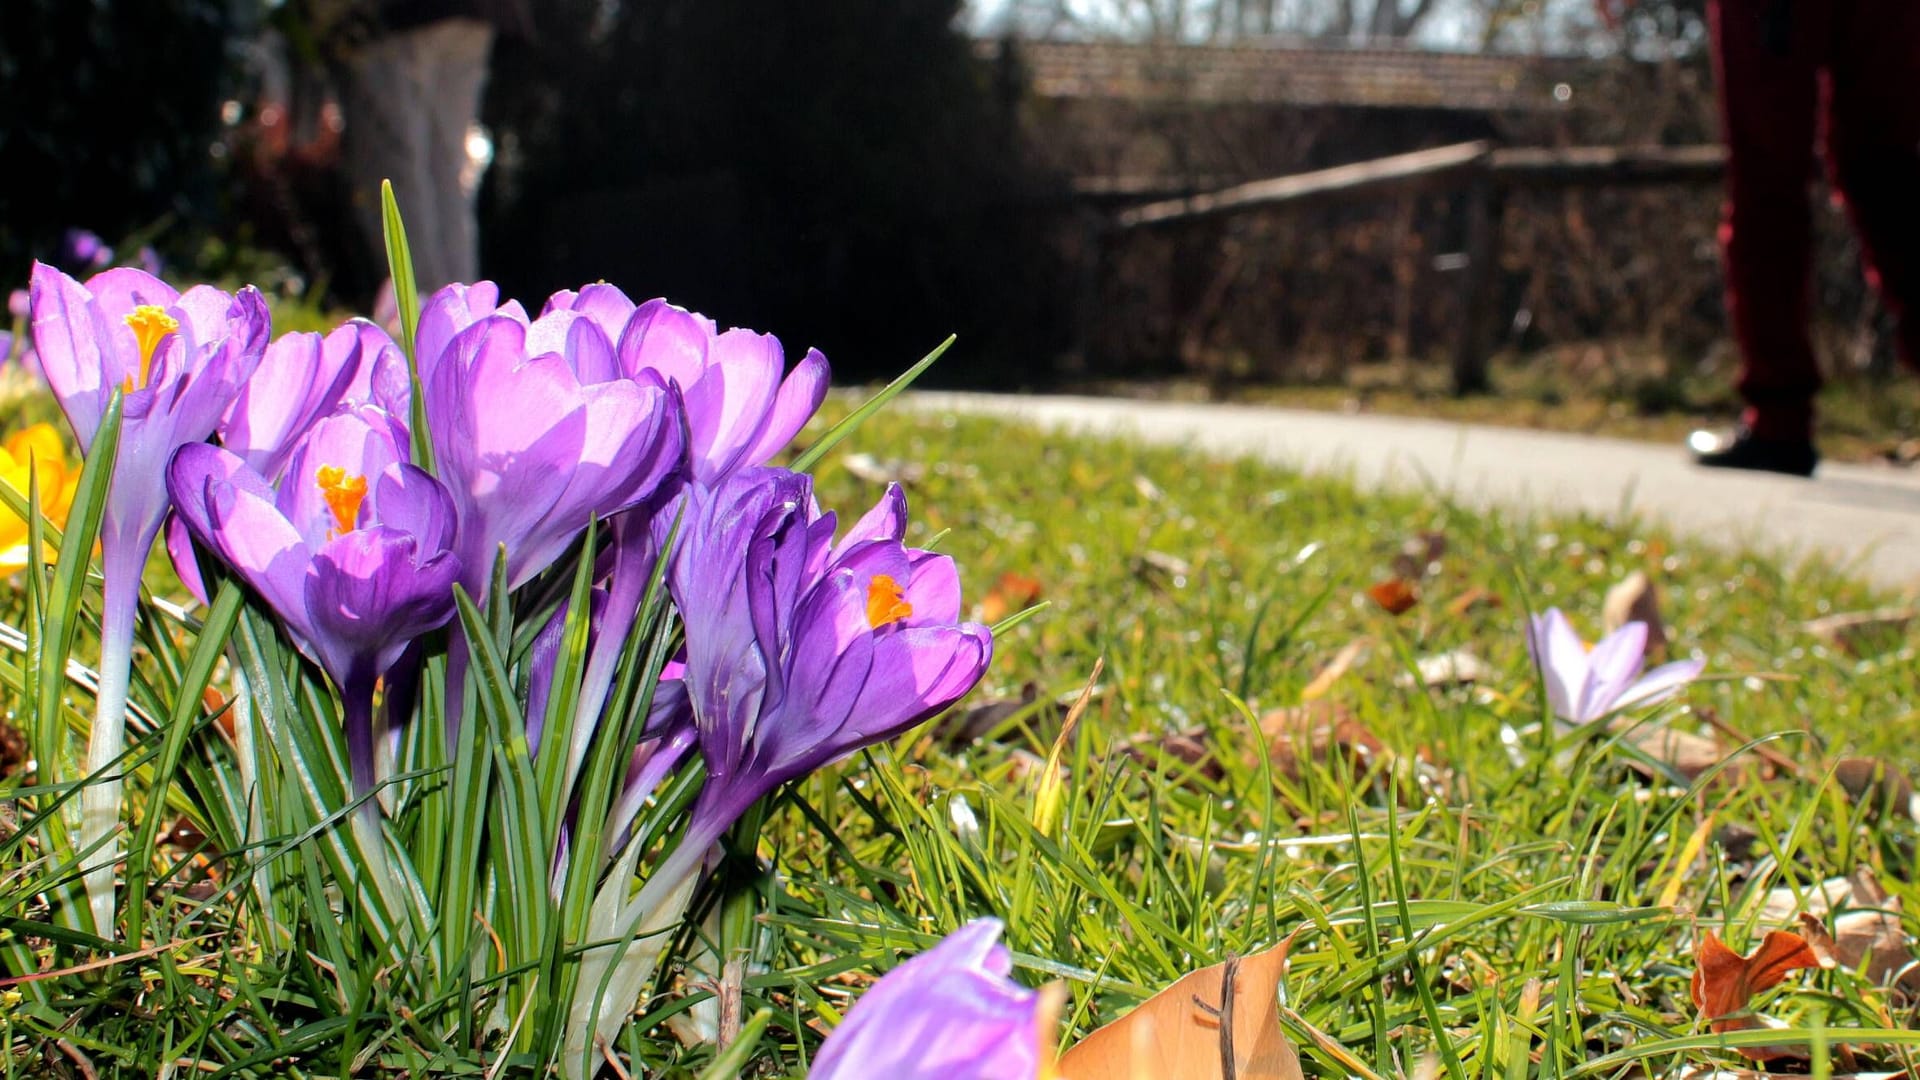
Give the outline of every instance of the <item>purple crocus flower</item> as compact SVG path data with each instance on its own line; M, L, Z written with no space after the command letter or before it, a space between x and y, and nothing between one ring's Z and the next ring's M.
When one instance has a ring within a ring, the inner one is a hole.
M662 378L680 390L685 411L690 478L712 486L736 469L762 465L786 446L817 409L827 389L830 373L824 356L812 349L785 379L784 354L777 339L742 328L720 332L712 321L657 299L637 305L612 284L593 284L552 295L543 311L542 320L560 318L562 313L590 321L614 347L612 361L628 378ZM584 756L612 682L619 653L657 559L651 531L652 505L614 517L610 531L608 628L590 656L579 702L571 754L576 762Z
M858 749L892 737L946 708L972 689L987 667L993 647L989 630L978 623L961 623L958 573L951 558L903 545L907 504L897 485L835 545L835 518L816 509L808 476L767 468L740 472L713 488L692 484L683 498L680 540L668 560L666 583L686 628L685 683L708 776L677 857L693 858L755 801L780 786ZM672 506L655 521L663 536L676 517Z
M1038 1080L1043 1062L1042 995L1011 980L1011 952L997 941L1004 927L997 919L980 919L960 928L930 950L896 967L865 993L823 1043L808 1076L811 1080Z
M84 271L98 270L110 265L114 261L115 250L97 234L89 230L78 228L69 228L64 232L58 260L63 264Z
M352 319L326 335L300 331L284 335L267 346L261 363L226 411L217 430L219 442L270 483L278 481L296 444L317 421L348 403L377 403L395 415L404 414L408 375L405 358L384 331L366 320ZM170 556L183 585L203 603L207 600L186 527L176 518L170 521L165 538Z
M208 444L181 447L168 469L167 485L193 537L227 563L278 615L301 651L319 664L342 692L353 778L360 791L369 789L373 779L373 698L376 682L391 671L414 639L446 623L454 611L453 585L459 576L453 499L432 477L408 462L405 427L383 410L370 404L320 420L294 449L279 484L271 483L230 450Z
M809 477L778 468L739 471L712 486L694 482L652 520L657 545L679 524L664 576L685 631L683 687L692 716L693 737L708 773L675 849L655 866L637 895L626 896L635 850L630 844L595 903L592 921L598 938L628 941L640 927L660 927L687 898L712 846L751 804L781 785L865 746L893 737L951 705L975 686L992 656L991 634L983 625L960 622L959 576L951 558L904 546L906 503L897 485L836 544L835 518L815 506ZM635 945L589 950L582 959L581 986L595 985L612 968L604 1007L585 999L571 1013L567 1043L570 1061L597 1037L611 1038L658 953Z
M674 395L658 377L627 378L613 363L613 345L592 322L564 311L529 322L514 304L486 311L497 292L483 285L450 286L435 294L422 316L417 351L436 470L453 495L461 524L459 542L469 592L484 600L496 548L507 546L509 584L515 588L551 564L594 518L641 503L678 472L684 456L684 432Z
M35 344L44 373L86 454L90 449L114 390L123 393L123 420L114 474L105 503L101 531L103 589L101 671L88 755L89 773L100 773L118 759L124 747L125 708L139 586L143 565L169 506L161 476L176 447L205 440L259 363L269 336L269 316L263 300L251 286L231 295L203 285L181 293L148 274L134 269L110 269L81 284L54 268L36 262L31 275L31 311ZM97 931L105 933L113 920L113 868L121 848L109 834L120 813L120 781L111 778L86 787L82 800L81 846L106 838L87 880Z
M713 321L655 298L637 306L613 285L597 284L552 295L543 314L570 310L593 321L616 345L619 368L631 378L650 371L681 388L687 415L692 478L711 485L736 469L764 464L787 445L819 407L831 376L825 356L812 348L786 378L783 348L775 337L744 329L719 330Z
M1545 683L1551 707L1558 719L1575 726L1592 723L1629 707L1651 705L1668 699L1703 672L1703 660L1673 661L1642 675L1648 627L1642 622L1630 622L1608 635L1589 650L1560 610L1552 607L1542 615L1530 617L1526 643Z

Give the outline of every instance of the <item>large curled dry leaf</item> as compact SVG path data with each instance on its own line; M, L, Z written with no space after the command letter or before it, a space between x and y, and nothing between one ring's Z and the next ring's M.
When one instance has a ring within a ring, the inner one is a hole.
M1920 964L1916 964L1912 944L1903 926L1900 898L1889 895L1869 867L1861 866L1847 879L1832 879L1807 896L1806 909L1797 914L1800 930L1823 967L1859 972L1873 985L1894 987L1910 1000L1920 989ZM1769 894L1768 913L1778 908L1775 895Z
M1261 717L1260 727L1274 771L1298 783L1316 766L1330 767L1337 757L1345 757L1354 776L1363 775L1378 762L1391 760L1392 752L1367 726L1354 717L1350 711L1326 700L1272 711Z
M1711 929L1704 931L1696 950L1696 967L1691 984L1692 1001L1715 1034L1773 1026L1749 1011L1752 996L1781 983L1792 970L1821 967L1820 959L1801 935L1779 930L1769 932L1758 947L1748 956L1742 956L1724 944ZM1738 1048L1739 1052L1750 1059L1762 1061L1800 1053L1792 1048L1760 1046Z
M1668 639L1659 608L1658 591L1644 571L1635 571L1610 589L1603 600L1603 622L1608 634L1631 622L1642 622L1647 627L1646 652L1650 655L1663 651L1667 647Z
M1823 642L1855 656L1876 655L1897 648L1905 637L1907 628L1920 614L1920 609L1902 607L1838 613L1814 619L1802 624L1805 630Z
M1063 1080L1299 1080L1303 1075L1299 1058L1280 1027L1275 998L1286 965L1287 941L1266 950L1189 973L1121 1018L1091 1033L1060 1057L1056 1074Z

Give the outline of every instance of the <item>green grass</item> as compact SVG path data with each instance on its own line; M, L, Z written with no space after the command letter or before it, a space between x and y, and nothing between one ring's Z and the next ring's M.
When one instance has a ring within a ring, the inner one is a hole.
M1343 1077L1354 1071L1299 1025L1309 1025L1380 1075L1414 1074L1429 1059L1451 1077L1676 1074L1684 1063L1737 1060L1711 1045L1687 998L1695 926L1715 928L1743 950L1767 928L1753 924L1764 892L1870 866L1914 908L1914 822L1849 800L1827 776L1842 754L1882 755L1907 774L1920 760L1911 736L1920 690L1910 639L1859 657L1819 644L1800 623L1886 599L1829 566L1684 545L1636 522L1488 517L1451 506L1440 494L1382 496L1261 466L894 409L871 420L818 465L820 502L855 516L881 493L877 479L843 467L858 452L910 480L914 541L957 557L971 602L1009 573L1035 579L1048 606L1001 637L986 684L966 705L1032 696L965 739L946 721L811 778L773 806L756 865L737 868L740 890L767 898L740 1015L766 1013L741 1076L800 1076L818 1037L876 973L975 915L1003 917L1023 981L1065 981L1071 1034L1085 1033L1188 970L1295 935L1285 999L1310 1074ZM55 982L43 1000L0 1006L1 1076L81 1075L77 1059L142 1075L176 1058L236 1066L233 1075L478 1074L485 1064L431 1059L405 1016L325 1020L309 998L326 973L266 949L239 910L197 907L188 874L154 885L154 940L214 936ZM1605 588L1635 569L1660 583L1675 652L1705 656L1711 677L1660 718L1699 732L1704 711L1793 764L1793 776L1746 753L1718 777L1645 779L1626 746L1599 737L1549 744L1538 728L1544 706L1519 633L1525 609L1556 605L1595 635ZM1333 754L1288 774L1261 754L1260 718L1299 704L1304 686L1347 643L1364 634L1377 646L1322 699L1378 737L1388 755ZM1907 1009L1847 972L1798 973L1756 1004L1793 1025L1897 1029L1913 1019ZM1447 547L1415 607L1396 619L1364 597L1412 536L1442 533ZM1063 763L1068 772L1058 823L1037 829L1034 792L1063 710L1099 662L1105 667ZM1479 687L1418 688L1403 681L1415 657L1468 647L1494 670ZM635 1025L627 1045L648 1075L697 1078L714 1056ZM33 865L0 831L0 899L28 897ZM657 1023L710 995L711 979L693 971L649 1013ZM1853 1049L1863 1067L1899 1067L1894 1036ZM1477 588L1500 600L1454 615L1448 604Z

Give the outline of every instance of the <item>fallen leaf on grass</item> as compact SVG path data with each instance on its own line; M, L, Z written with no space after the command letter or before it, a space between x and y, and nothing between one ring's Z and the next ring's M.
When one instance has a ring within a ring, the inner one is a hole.
M1129 737L1118 746L1119 752L1152 767L1165 758L1195 769L1199 775L1209 780L1218 780L1224 776L1224 770L1215 756L1205 726L1195 726L1171 732L1140 732Z
M1481 608L1498 609L1504 607L1504 601L1498 594L1480 586L1474 586L1459 595L1447 605L1447 613L1454 618L1462 618L1472 612Z
M1855 757L1841 760L1834 767L1836 781L1856 804L1863 804L1874 817L1888 810L1920 819L1914 812L1915 787L1908 777L1884 759Z
M1920 990L1920 966L1916 966L1911 943L1902 925L1900 899L1887 894L1870 868L1862 865L1848 879L1835 879L1824 884L1817 894L1825 910L1813 910L1817 905L1811 902L1797 915L1801 931L1823 967L1859 972L1871 983L1880 986L1894 986L1910 997ZM1824 916L1833 910L1831 932ZM1768 909L1775 908L1770 895Z
M1727 750L1719 741L1710 737L1677 730L1664 724L1656 725L1640 724L1627 730L1623 740L1655 760L1661 762L1689 781L1696 779L1727 757ZM1740 768L1736 763L1722 775L1738 779ZM1639 762L1630 762L1631 767L1644 774L1650 773Z
M1037 603L1043 597L1044 587L1039 579L1011 571L1002 574L992 587L983 596L979 605L979 621L992 625Z
M1313 678L1301 692L1302 701L1313 701L1323 697L1333 688L1334 684L1366 656L1372 645L1372 639L1363 635L1347 643Z
M1277 990L1286 965L1287 941L1266 950L1189 973L1121 1018L1093 1032L1062 1055L1057 1066L1060 1080L1296 1080L1304 1076L1299 1058L1280 1027L1276 1005Z
M1635 571L1609 590L1603 602L1603 618L1606 631L1611 633L1631 622L1642 622L1647 626L1646 653L1651 654L1666 648L1668 639L1659 608L1658 591L1644 571Z
M1752 997L1781 983L1792 970L1820 967L1820 959L1801 935L1781 930L1770 931L1751 955L1744 957L1727 947L1712 929L1704 930L1696 950L1696 968L1691 981L1691 998L1714 1033L1766 1028L1773 1024L1749 1011ZM1759 1061L1788 1056L1800 1056L1802 1052L1792 1047L1757 1046L1736 1048L1743 1056Z
M1393 560L1393 572L1400 578L1416 580L1438 573L1440 561L1448 549L1447 539L1444 533L1436 531L1425 531L1405 541L1400 552Z
M1261 717L1260 726L1274 771L1298 783L1311 765L1326 766L1338 754L1347 760L1354 776L1363 775L1377 763L1391 760L1392 752L1373 732L1344 709L1323 701L1297 707L1276 710Z
M1147 584L1157 589L1184 588L1190 579L1194 569L1190 562L1178 556L1155 550L1150 550L1134 558L1133 569L1134 575Z
M1885 608L1834 614L1811 620L1803 624L1803 629L1822 641L1855 656L1863 656L1888 651L1897 646L1909 624L1920 615L1920 609L1906 608Z
M1019 697L998 697L976 702L963 709L949 714L935 725L934 734L950 747L963 747L989 734L1014 716L1033 708L1039 699L1039 686L1031 681L1022 686Z
M1398 616L1415 606L1419 599L1419 593L1411 581L1400 576L1380 581L1367 589L1367 594L1374 603L1390 614Z

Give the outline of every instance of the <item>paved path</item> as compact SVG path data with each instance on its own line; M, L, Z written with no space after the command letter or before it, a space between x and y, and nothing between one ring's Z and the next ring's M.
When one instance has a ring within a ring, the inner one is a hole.
M925 392L904 396L913 407L995 415L1080 431L1129 434L1150 442L1186 445L1212 453L1252 455L1301 470L1350 474L1359 483L1438 490L1469 505L1585 511L1611 517L1628 511L1665 523L1679 532L1727 543L1751 542L1763 550L1823 551L1883 585L1920 590L1920 473L1862 465L1823 465L1813 480L1697 468L1680 447L1603 438L1378 415L1353 415L1251 406L1147 402L1120 399Z

